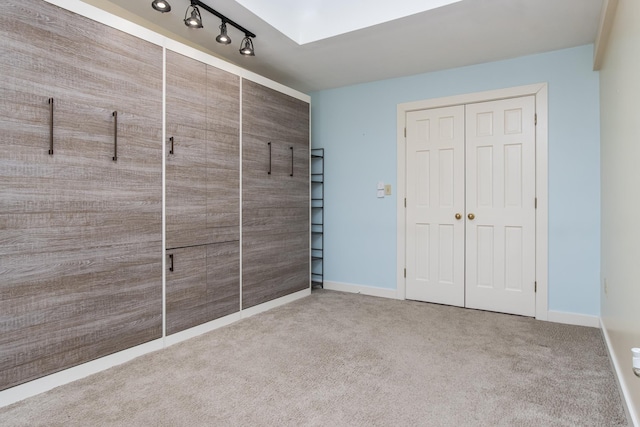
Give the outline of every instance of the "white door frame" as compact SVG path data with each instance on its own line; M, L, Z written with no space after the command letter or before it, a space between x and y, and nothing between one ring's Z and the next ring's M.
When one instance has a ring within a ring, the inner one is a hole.
M397 291L396 298L405 300L406 234L406 212L405 208L406 188L406 141L405 132L407 112L413 111L504 99L531 95L535 96L537 123L535 132L536 138L536 196L537 200L536 219L536 256L535 267L537 287L536 298L536 320L548 320L548 87L547 83L540 83L531 85L432 99L400 104L397 107Z

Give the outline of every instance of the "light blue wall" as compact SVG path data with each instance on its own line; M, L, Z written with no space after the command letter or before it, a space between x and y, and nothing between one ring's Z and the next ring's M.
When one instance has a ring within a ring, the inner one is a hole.
M485 64L316 92L312 94L312 146L326 148L325 280L390 289L396 289L396 114L397 104L414 101L544 82L548 82L549 94L549 310L599 316L600 233L599 116L599 75L592 71L593 45L580 47ZM393 184L394 196L382 199L375 198L377 181Z

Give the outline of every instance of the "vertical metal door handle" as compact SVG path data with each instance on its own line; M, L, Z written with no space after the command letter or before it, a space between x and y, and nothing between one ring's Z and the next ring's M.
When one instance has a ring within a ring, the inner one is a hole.
M54 153L54 138L53 134L54 126L54 98L49 98L48 102L50 106L50 140L49 155L53 155Z
M291 153L291 171L290 176L294 176L294 155L293 146L290 147Z
M174 138L173 136L169 138L171 144L171 148L170 149L169 154L173 155L174 153Z
M270 142L268 142L269 150L269 168L268 173L270 176L272 169L272 143Z
M170 266L169 271L173 272L174 270L174 255L172 254L169 255L170 261Z
M114 152L113 161L117 161L117 129L118 131L117 120L118 114L115 110L112 114L114 118Z

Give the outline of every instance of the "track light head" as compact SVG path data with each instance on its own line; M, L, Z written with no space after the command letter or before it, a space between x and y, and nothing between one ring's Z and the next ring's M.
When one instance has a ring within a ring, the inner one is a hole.
M230 44L232 41L227 32L227 24L244 33L244 37L241 43L241 47L238 51L244 56L255 56L255 52L252 39L257 36L253 33L209 6L200 0L190 0L190 3L185 12L184 21L185 25L190 28L204 28L200 11L200 7L215 16L221 20L220 33L216 38L216 42L226 45ZM171 11L171 7L168 0L152 0L152 8L163 13Z
M153 9L162 13L170 12L171 11L171 7L168 1L164 0L153 0L151 5Z
M251 37L250 37L246 35L241 44L242 46L239 51L241 55L248 56L255 56L255 53Z
M184 22L187 27L192 28L203 28L202 19L198 7L193 5L189 5L185 13L185 17ZM188 16L190 7L191 8L191 12L190 16Z
M227 31L226 22L222 20L222 24L219 27L221 31L220 34L216 37L216 41L219 43L227 45L231 43L231 38L228 36Z

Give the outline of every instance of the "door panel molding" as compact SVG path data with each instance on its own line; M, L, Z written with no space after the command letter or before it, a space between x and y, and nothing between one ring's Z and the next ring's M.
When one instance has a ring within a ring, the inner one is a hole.
M537 285L535 319L548 320L548 87L547 82L529 85L446 97L399 104L397 108L397 220L397 299L406 299L406 289L405 269L407 264L406 253L406 218L405 199L407 195L406 141L405 132L407 112L490 101L533 95L535 97L535 107L537 116L536 137L536 196L537 200L536 219L536 262L535 271Z
M466 127L466 211L474 214L474 219L467 221L465 287L465 307L535 317L535 98L531 96L520 97L465 105Z
M465 106L414 111L407 114L407 150L406 164L407 174L414 177L407 181L408 207L406 211L407 237L406 298L465 307L464 276L464 246L465 222L455 216L465 212L464 166L465 160Z

